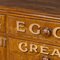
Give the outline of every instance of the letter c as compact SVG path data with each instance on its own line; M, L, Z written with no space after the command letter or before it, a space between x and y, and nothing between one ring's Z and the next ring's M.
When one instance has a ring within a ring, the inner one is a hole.
M60 30L60 27L56 27L58 28L53 29L53 33L54 37L59 38L60 40L60 36L57 35L57 31Z
M27 44L28 43L22 42L20 43L19 44L19 49L23 52L27 52L29 50L26 48ZM26 47L23 49L22 46Z

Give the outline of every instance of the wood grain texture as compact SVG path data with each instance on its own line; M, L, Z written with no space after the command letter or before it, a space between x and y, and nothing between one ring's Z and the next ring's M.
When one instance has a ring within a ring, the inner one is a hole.
M43 54L41 54L40 51L40 46L44 46L44 45L50 48L49 49L48 51L51 53L54 49L55 48L59 49L60 51L60 47L55 46L47 44L37 43L38 42L27 41L20 39L15 39L10 37L9 39L8 37L9 42L8 40L9 44L8 45L9 51L8 56L9 56L8 60L18 60L16 59L21 60L38 60L43 59L41 58L45 55ZM19 44L19 43L23 42L24 42L28 44L28 47L27 45L28 51L25 53L24 53L18 48ZM38 52L37 53L35 52L31 52L33 53L29 52L30 47L29 49L29 45L31 44L36 44L38 48ZM60 58L56 56L52 56L48 55L48 57L52 60L59 60Z
M32 43L37 44L38 48L40 44L43 45L44 44L48 46L48 47L52 49L49 50L53 50L53 48L58 48L60 51L60 39L56 39L52 34L50 37L44 37L44 36L40 34L38 37L38 35L36 36L31 33L30 32L28 29L29 25L33 23L39 23L37 24L41 25L42 29L44 27L48 27L53 30L55 27L60 27L60 13L59 15L57 11L54 15L52 12L51 14L49 10L49 13L44 11L44 12L41 10L37 11L39 10L29 9L28 9L24 7L19 7L21 6L18 7L14 6L16 7L6 6L0 6L0 15L4 15L1 19L0 21L2 22L2 28L1 27L2 30L0 34L2 35L2 31L4 31L4 28L3 27L5 27L6 31L4 32L5 36L7 39L7 45L6 49L8 50L4 50L4 51L8 53L4 53L8 55L4 55L6 56L5 57L7 56L7 59L5 60L40 60L41 59L43 55L40 55L40 53L32 53L34 54L27 52L29 53L23 53L18 49L18 45L21 41L26 42L29 44ZM22 21L26 23L26 27L24 27L28 30L27 31L26 33L17 32L16 29L16 21ZM55 56L48 56L53 60L60 60L60 58L59 58ZM3 50L2 51L3 48L3 46L0 50L1 50L1 55L2 57L3 58L5 56L2 56L3 55ZM60 30L58 33L59 37L60 35Z

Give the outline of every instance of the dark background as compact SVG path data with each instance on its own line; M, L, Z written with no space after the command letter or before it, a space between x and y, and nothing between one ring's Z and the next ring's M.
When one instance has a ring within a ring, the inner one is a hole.
M60 15L60 0L0 0L0 5L5 5L3 6L7 5L5 6L16 7L22 7L30 9L32 9L40 11L40 10L44 12L55 13Z

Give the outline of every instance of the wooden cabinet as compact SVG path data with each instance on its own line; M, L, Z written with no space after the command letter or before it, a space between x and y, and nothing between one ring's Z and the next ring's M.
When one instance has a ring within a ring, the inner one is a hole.
M54 60L59 60L60 58L60 20L59 16L52 16L48 14L45 15L45 12L44 14L40 14L40 13L33 10L32 11L25 9L25 10L21 8L22 9L17 9L19 8L15 9L14 7L14 9L10 7L11 8L5 7L2 8L2 6L0 12L1 12L0 17L0 56L1 60L40 60L44 59L42 58L46 56L49 58L47 59ZM21 47L21 43L25 43L22 45Z

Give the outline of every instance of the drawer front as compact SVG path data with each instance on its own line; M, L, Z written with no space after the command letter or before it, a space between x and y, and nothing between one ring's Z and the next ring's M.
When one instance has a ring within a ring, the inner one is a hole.
M8 60L18 60L16 59L21 60L41 60L45 57L47 56L48 59L53 60L59 60L60 58L60 47L46 44L39 43L35 42L29 41L24 40L24 41L21 39L8 38L8 50L6 51L9 51L8 54L7 58L9 56ZM23 59L23 57L24 57L24 58Z
M23 17L9 16L7 18L7 25L6 23L7 33L8 35L13 37L20 38L29 39L27 40L32 39L34 41L47 43L56 45L60 46L60 22L56 21L55 19L54 23L52 19L43 18L37 19L33 19L25 17L21 18ZM57 41L57 45L56 43ZM35 41L35 39L36 39L36 40ZM52 41L53 40L55 41Z
M5 16L4 15L0 15L0 32L5 32Z

